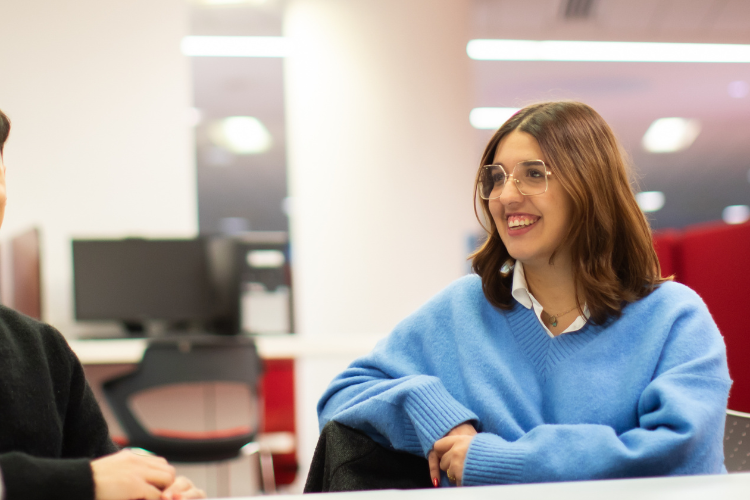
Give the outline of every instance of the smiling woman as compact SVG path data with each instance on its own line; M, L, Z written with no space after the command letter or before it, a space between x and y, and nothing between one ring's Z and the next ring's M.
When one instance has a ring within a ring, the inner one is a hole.
M504 264L522 260L528 280L532 272L550 278L559 271L574 275L563 305L550 298L553 310L575 305L583 313L583 304L587 305L592 322L599 324L620 313L625 304L644 297L661 281L659 263L652 245L650 228L638 205L630 186L625 159L611 129L596 111L584 104L573 102L554 102L529 106L512 117L497 131L489 142L482 157L482 164L514 165L518 162L531 159L544 159L549 167L549 186L542 194L522 195L516 187L504 189L497 197L486 199L481 194L483 167L477 178L477 190L482 200L481 206L489 223L487 240L473 257L473 269L481 276L485 294L492 304L502 309L512 308L512 273L500 274L495 271ZM510 226L523 214L538 221L533 229L521 230Z
M475 187L487 222L487 241L472 257L476 274L459 279L402 322L368 355L358 359L332 382L317 406L321 428L331 421L358 429L382 446L425 457L434 486L499 484L724 472L722 440L729 381L724 342L703 302L692 290L661 277L649 227L630 186L624 156L608 125L592 108L577 102L553 102L528 106L511 117L492 137L482 157Z

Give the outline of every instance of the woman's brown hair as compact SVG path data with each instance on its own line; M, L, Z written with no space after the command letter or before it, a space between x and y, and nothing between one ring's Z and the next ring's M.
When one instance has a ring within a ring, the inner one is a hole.
M600 115L590 107L578 102L547 102L529 106L516 113L494 134L485 149L480 166L493 163L498 143L513 130L523 131L535 138L551 169L573 202L572 221L565 242L570 245L576 289L582 290L582 297L576 298L588 306L591 322L601 324L611 317L619 317L624 306L647 295L666 279L661 277L660 266L652 243L650 227L635 199L629 180L625 157L611 129ZM482 212L488 224L486 242L471 256L473 270L481 277L484 294L494 306L505 310L512 307L512 273L501 271L504 265L514 262L500 238L489 208L489 201L480 199ZM475 197L478 189L479 173L475 182Z
M2 155L5 143L8 137L10 130L10 121L6 115L0 109L0 155Z

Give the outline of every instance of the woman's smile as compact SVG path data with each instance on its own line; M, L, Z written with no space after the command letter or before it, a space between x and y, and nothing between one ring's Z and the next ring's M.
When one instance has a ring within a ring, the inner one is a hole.
M542 217L528 214L508 214L506 217L509 234L512 235L524 234L526 229L529 229L541 219Z

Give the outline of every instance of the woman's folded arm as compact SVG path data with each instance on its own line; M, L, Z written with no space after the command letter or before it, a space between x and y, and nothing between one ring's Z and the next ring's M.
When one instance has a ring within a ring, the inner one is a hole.
M426 457L435 441L463 422L479 420L477 416L451 396L437 377L424 375L409 375L394 379L388 378L380 371L374 368L366 368L353 365L335 379L319 403L318 410L321 429L330 419L361 430L383 445Z
M722 447L726 398L730 383L727 379L701 376L687 373L666 373L653 381L644 392L639 403L638 416L639 426L618 435L613 428L604 425L586 424L546 424L535 427L513 443L491 433L481 433L472 440L464 465L463 484L468 485L539 482L668 475L720 473L724 471Z

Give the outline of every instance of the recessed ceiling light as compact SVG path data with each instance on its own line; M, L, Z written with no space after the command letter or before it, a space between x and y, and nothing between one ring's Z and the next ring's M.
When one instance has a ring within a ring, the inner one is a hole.
M750 92L750 85L748 82L739 80L741 81L734 81L728 84L727 90L730 97L737 98L743 98L747 96Z
M513 115L520 110L520 108L500 107L482 107L478 108L474 108L470 113L470 122L473 127L479 129L497 129L501 126Z
M641 62L705 62L728 63L750 63L750 45L744 44L661 43L647 42L565 41L504 40L498 39L476 39L468 42L467 53L471 59L479 60L551 61Z
M263 123L255 117L245 116L232 116L212 123L209 127L208 133L211 140L214 144L238 155L258 154L266 151L271 148L272 140L271 135Z
M661 210L665 203L665 197L663 192L659 191L648 191L644 192L636 193L636 201L643 212L655 212Z
M726 223L731 224L741 224L750 220L750 207L747 205L733 205L725 207L722 213L722 218Z
M255 268L277 268L283 266L286 260L282 251L270 249L266 249L264 250L254 250L247 253L246 258L248 265Z
M657 119L651 124L642 139L642 144L646 151L653 153L666 153L679 151L688 148L694 141L700 133L700 121L693 119L688 119L675 117Z
M195 57L286 57L290 51L288 41L285 37L269 36L187 36L182 39L181 50L184 55Z

